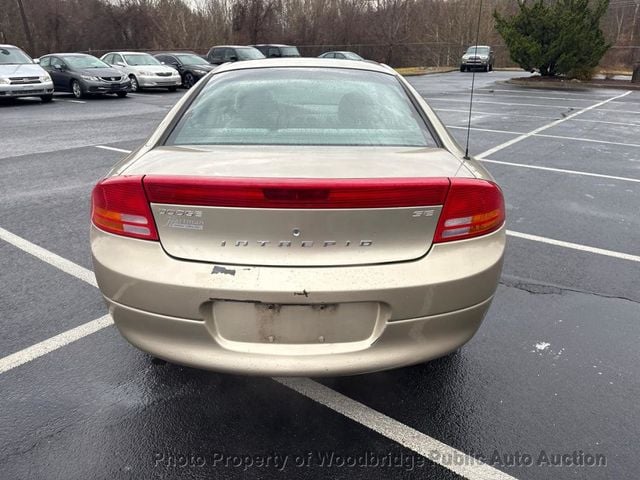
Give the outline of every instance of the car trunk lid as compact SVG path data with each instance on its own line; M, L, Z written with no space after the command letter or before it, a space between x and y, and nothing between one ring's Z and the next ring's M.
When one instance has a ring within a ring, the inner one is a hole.
M169 254L177 258L218 263L275 266L330 266L371 264L412 260L425 255L431 246L441 210L449 188L449 179L460 167L460 161L442 149L370 149L370 157L349 156L341 148L324 154L315 151L310 157L299 149L294 157L288 149L271 149L265 154L249 149L236 150L234 156L225 148L214 151L196 149L200 163L191 155L170 163L155 150L142 159L148 165L143 182L163 248Z

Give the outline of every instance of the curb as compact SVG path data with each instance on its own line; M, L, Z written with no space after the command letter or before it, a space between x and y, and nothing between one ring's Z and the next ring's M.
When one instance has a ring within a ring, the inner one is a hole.
M497 83L507 84L531 89L550 90L562 90L585 91L596 88L607 89L640 90L640 84L631 84L615 85L599 83L591 83L586 84L582 83L568 81L564 82L564 81L545 84L536 82L530 82L526 80L519 80L513 77L511 80L499 81Z

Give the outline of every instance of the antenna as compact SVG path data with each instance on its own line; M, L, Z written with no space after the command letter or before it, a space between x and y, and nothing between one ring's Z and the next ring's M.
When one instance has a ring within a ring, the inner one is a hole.
M472 116L472 110L474 94L475 78L476 71L473 69L472 74L471 95L470 97L469 110L466 141L465 152L464 160L469 160L469 148L470 132ZM474 54L477 58L478 52L478 46L481 17L482 10L483 0L480 0L478 14L478 18L476 34L475 43L475 50Z

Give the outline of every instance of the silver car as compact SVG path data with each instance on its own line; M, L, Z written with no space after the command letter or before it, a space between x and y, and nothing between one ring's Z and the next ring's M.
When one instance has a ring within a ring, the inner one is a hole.
M101 57L102 61L123 71L129 78L131 82L131 91L136 92L148 88L166 88L170 91L175 91L182 83L182 78L177 70L169 66L163 64L150 54L137 52L110 52Z
M177 103L146 143L116 166L96 186L92 195L91 246L96 277L118 329L129 342L152 355L177 363L226 372L272 375L328 375L361 373L404 366L439 357L459 348L473 336L490 306L499 279L505 246L505 209L501 190L480 163L463 159L463 152L419 94L399 75L387 66L359 61L301 58L237 62L221 66L207 75Z
M54 87L50 75L22 50L16 46L0 44L0 99L6 98L29 97L39 97L44 102L50 102L53 97Z

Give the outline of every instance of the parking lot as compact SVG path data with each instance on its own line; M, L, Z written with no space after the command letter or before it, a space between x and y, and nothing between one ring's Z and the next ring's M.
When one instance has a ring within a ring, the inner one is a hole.
M508 479L635 478L640 468L638 452L640 372L640 90L529 90L503 83L513 72L478 73L471 136L471 154L481 157L504 190L508 212L509 243L501 283L486 320L477 335L457 353L416 367L353 377L313 379L271 379L218 374L157 362L128 345L111 324L91 271L88 235L90 189L118 159L141 144L183 93L153 92L77 101L70 95L57 95L50 105L31 98L0 105L0 260L2 280L0 284L0 478L19 479L288 477L293 478L388 478L392 475L420 478ZM409 78L462 144L465 138L471 74L457 72Z

